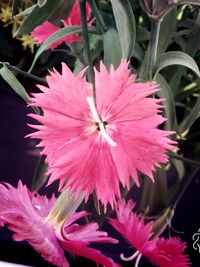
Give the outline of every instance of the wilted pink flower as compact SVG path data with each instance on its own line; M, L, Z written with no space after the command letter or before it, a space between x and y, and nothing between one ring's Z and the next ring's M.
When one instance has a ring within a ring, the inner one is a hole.
M130 174L135 182L139 186L137 170L153 179L154 166L168 162L167 150L174 150L174 142L167 138L171 132L158 129L157 126L166 120L158 114L161 107L158 103L163 100L148 97L157 91L158 86L155 82L140 83L135 81L136 75L130 74L127 61L123 61L116 70L111 66L109 73L101 61L100 71L95 70L96 106L93 98L92 85L82 78L83 71L75 76L66 65L62 63L62 75L54 70L47 78L48 87L38 86L43 93L34 94L33 105L41 107L43 111L43 116L31 115L43 125L32 125L37 131L29 136L42 139L38 146L45 147L42 153L46 155L51 175L49 183L60 179L60 189L68 185L79 194L83 190L88 198L95 188L98 197L105 206L109 202L112 206L115 201L115 197L120 197L119 182L128 187Z
M47 40L51 35L60 29L61 28L47 21L44 22L44 23L36 27L32 32L32 36L34 40L35 40L37 44L41 44ZM65 27L76 26L80 26L81 24L80 13L79 8L78 1L76 0L72 10L69 15L66 19L61 21ZM54 49L59 45L64 42L71 44L72 43L81 39L81 37L80 36L76 34L72 34L72 35L58 39L58 40L49 46L49 49ZM89 20L91 12L91 10L88 4L86 6L87 19Z
M101 243L117 243L117 240L107 237L107 232L98 231L98 225L92 221L86 225L80 225L74 222L88 214L84 211L75 213L65 221L59 221L57 216L52 216L51 210L56 200L54 196L49 199L47 197L32 193L19 181L17 189L8 184L0 184L0 222L8 225L9 229L15 232L13 239L17 241L27 240L32 247L46 260L59 267L68 267L69 265L64 254L63 248L69 252L76 255L85 257L94 261L107 267L118 267L111 259L103 255L100 251L91 248L87 245L94 242ZM63 200L67 203L67 199Z
M166 239L162 238L158 238L151 239L153 234L152 230L153 222L145 223L143 218L131 211L136 206L130 199L127 204L121 200L118 204L116 209L117 215L117 219L109 219L110 222L115 229L122 234L125 239L137 250L130 258L125 258L123 254L120 256L124 260L132 260L137 257L136 261L140 262L139 261L142 255L143 255L160 267L186 267L190 266L188 256L183 254L186 247L185 243L178 238L172 238Z

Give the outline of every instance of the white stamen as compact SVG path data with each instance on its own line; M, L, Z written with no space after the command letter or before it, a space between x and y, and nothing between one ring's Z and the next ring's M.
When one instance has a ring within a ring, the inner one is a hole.
M139 264L142 254L140 253L137 258L135 263L135 267L138 267L139 265Z
M97 122L101 133L104 138L111 146L116 147L117 145L117 144L108 134L105 129L104 124L100 119L97 111L93 100L92 97L86 97L86 99L88 103L90 109L93 117L96 122Z
M111 146L116 147L117 145L117 143L110 137L106 131L102 122L100 122L99 125L100 130L102 134L102 135L104 138Z
M98 114L93 100L92 97L86 97L86 99L90 108L92 114L94 119L97 123L101 123L100 119Z
M35 208L40 211L41 210L41 206L39 205L35 205Z
M139 251L136 251L134 254L129 257L125 257L123 253L121 255L120 253L120 258L124 261L130 261L134 259L139 255L140 255Z

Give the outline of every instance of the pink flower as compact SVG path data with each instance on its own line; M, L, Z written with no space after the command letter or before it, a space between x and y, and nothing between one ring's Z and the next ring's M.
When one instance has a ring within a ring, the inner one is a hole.
M46 260L59 267L68 267L69 265L65 256L63 248L69 252L76 255L85 257L94 261L107 267L118 267L111 259L103 255L100 251L91 248L87 245L94 242L101 243L116 243L117 240L107 237L107 232L98 231L98 225L92 221L86 225L80 225L74 222L88 214L84 211L76 213L66 220L59 220L59 209L57 214L51 210L57 199L53 196L49 199L45 197L31 192L19 181L17 189L8 184L0 184L0 219L1 223L8 224L8 228L14 232L13 239L17 241L27 240L32 247ZM67 203L67 199L65 198L63 203Z
M131 74L128 68L128 62L123 61L115 71L112 65L109 73L101 61L100 71L95 70L96 106L95 105L92 90L92 85L83 78L83 71L75 76L66 65L62 63L62 75L54 70L47 78L48 87L38 86L43 93L34 94L32 100L34 105L42 108L43 112L42 116L32 114L31 116L39 121L42 125L31 125L38 131L28 136L41 139L39 146L44 147L42 154L46 155L51 175L49 184L58 179L60 180L60 189L69 186L79 194L84 191L87 198L95 189L98 197L105 206L108 202L113 206L116 197L120 197L119 182L124 186L129 187L129 180L130 174L138 187L139 185L137 170L153 179L153 172L159 164L168 162L167 150L174 150L174 142L167 138L171 132L158 129L157 126L166 120L159 114L162 106L158 104L163 100L156 99L149 96L157 91L158 86L155 82L140 83L135 81L136 75Z
M34 40L35 40L37 44L41 44L47 40L50 36L60 29L61 28L47 21L44 22L44 23L36 27L32 32L32 36ZM64 27L76 26L80 26L81 24L80 14L78 2L77 0L76 1L70 14L66 19L61 21L62 22ZM48 47L50 48L48 49L54 49L59 45L64 42L71 44L72 43L81 39L81 37L80 36L76 34L72 34L72 35L65 37L61 38ZM89 20L91 12L91 10L88 4L86 5L87 19Z
M153 222L145 223L143 218L139 216L132 212L132 208L136 206L130 199L127 204L121 200L118 204L116 209L117 215L117 219L109 219L111 224L117 231L121 233L126 240L137 250L131 257L125 258L123 254L120 256L124 260L132 260L136 258L137 264L138 264L141 257L143 255L160 267L186 267L190 266L188 256L183 254L186 247L185 243L178 238L168 238L170 239L159 238L151 239L153 233L152 230Z

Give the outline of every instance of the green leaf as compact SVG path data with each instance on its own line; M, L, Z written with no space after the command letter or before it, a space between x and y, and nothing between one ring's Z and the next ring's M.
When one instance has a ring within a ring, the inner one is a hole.
M55 11L55 9L59 8L60 4L61 6L65 0L56 0L58 1L47 0L45 4L40 7L39 5L35 5L35 7L29 15L23 22L15 34L15 37L21 36L29 33L37 26L41 24L46 20L47 20L50 15Z
M41 7L46 4L47 0L38 0L37 3L39 7Z
M8 83L13 90L27 103L29 103L31 102L29 97L24 87L23 86L13 74L6 66L6 65L2 63L1 62L2 66L0 69L0 74L4 80Z
M180 0L177 4L177 5L182 4L187 4L194 5L198 5L196 6L200 5L200 1L198 0Z
M118 33L113 27L103 34L104 58L104 63L108 70L110 66L111 63L112 65L113 63L114 67L118 67L121 61L122 55L121 47Z
M159 36L158 49L158 55L166 51L167 48L170 42L172 37L176 30L177 18L176 20L177 11L175 7L174 9L169 12L164 18L160 26Z
M82 28L78 26L74 26L70 27L65 27L59 30L50 36L39 48L35 56L32 64L29 70L29 72L32 70L36 62L42 53L53 43L59 39L70 35L73 34L78 34L82 32ZM94 33L98 33L96 28L92 26L88 28L89 32Z
M200 77L200 72L198 67L195 61L187 54L183 52L168 52L164 54L161 54L158 58L156 65L155 77L156 77L160 70L168 66L175 65L181 65L186 67L190 69L196 73L199 79ZM200 113L200 94L195 105L191 110L189 114L182 122L178 130L178 133L182 135L186 133L198 117L199 117Z
M180 160L174 158L170 158L170 162L173 164L176 169L178 173L179 179L180 181L184 176L185 172L185 168L184 163Z
M191 56L193 59L194 57L198 46L200 42L200 36L199 32L200 26L200 9L196 20L194 23L194 25L191 30L188 36L187 35L187 40L184 46L184 52ZM179 89L179 85L183 75L184 75L186 71L185 68L179 68L179 70L175 72L171 79L170 84L171 88L173 88L173 93L174 91L175 95L180 91Z
M140 25L137 25L136 32L136 40L139 41L149 41L150 39L150 32L145 28Z
M176 113L174 96L171 89L169 85L162 75L158 74L156 78L156 82L161 85L160 86L161 90L160 91L156 93L161 98L165 98L167 101L164 102L164 106L167 119L166 124L168 130L177 130L178 127L177 122Z
M116 23L121 45L122 53L122 58L124 59L128 59L131 57L135 42L136 33L135 20L133 11L131 6L129 0L111 0L111 2Z
M157 168L157 169L154 175L155 182L152 185L152 189L150 194L149 205L149 214L150 216L153 215L160 213L167 205L167 181L166 172L163 166L161 168Z
M20 1L21 0L12 0L12 18L14 16L18 13L18 9L20 8L18 8Z
M46 174L48 167L46 163L45 164L45 160L46 156L42 155L39 160L38 163L38 164L35 171L32 183L32 191L38 191L44 184L47 180L48 179L48 175Z
M199 78L200 76L200 72L198 67L196 63L193 59L192 57L191 57L187 54L183 52L177 51L174 51L170 52L164 53L159 56L158 56L155 68L154 77L156 78L157 75L163 68L174 65L181 65L190 69L196 73Z

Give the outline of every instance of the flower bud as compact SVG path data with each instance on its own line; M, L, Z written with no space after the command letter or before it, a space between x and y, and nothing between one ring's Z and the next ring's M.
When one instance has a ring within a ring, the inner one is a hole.
M174 7L178 5L185 4L200 5L200 1L198 0L140 0L140 4L143 10L147 13L149 17L156 20L160 20Z
M148 15L149 17L154 19L157 20L162 19L165 14L172 8L177 5L177 3L181 0L154 0L156 1L150 0L140 0L140 4L143 9Z

